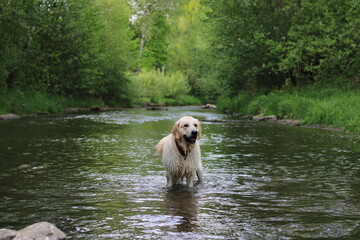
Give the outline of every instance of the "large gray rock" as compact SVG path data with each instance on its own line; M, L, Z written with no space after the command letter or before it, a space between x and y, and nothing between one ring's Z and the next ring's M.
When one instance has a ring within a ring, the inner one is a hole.
M17 232L9 229L0 229L0 240L11 240L16 237Z
M63 232L54 225L50 223L46 222L40 222L29 226L16 232L16 231L11 230L7 229L0 229L0 240L61 240L66 239L66 236L64 232Z

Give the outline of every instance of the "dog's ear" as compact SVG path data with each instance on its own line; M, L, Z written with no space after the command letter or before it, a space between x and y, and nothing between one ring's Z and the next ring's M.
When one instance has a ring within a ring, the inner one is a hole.
M179 140L181 136L180 129L179 130L180 126L180 122L176 122L173 127L172 132L172 133L175 137L176 140Z
M198 138L202 138L202 131L201 124L202 123L198 122Z

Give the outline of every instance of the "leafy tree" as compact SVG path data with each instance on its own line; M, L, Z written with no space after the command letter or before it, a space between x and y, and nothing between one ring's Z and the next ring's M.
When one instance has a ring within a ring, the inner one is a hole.
M246 0L236 1L229 1L222 0L218 1L208 1L209 6L214 10L208 15L211 20L212 30L215 35L213 43L214 53L222 63L219 77L226 80L231 88L235 93L241 89L246 89L255 92L260 90L264 91L273 87L283 84L285 76L277 71L277 64L280 60L281 47L287 36L287 29L289 28L291 8L283 8L283 1L266 1L260 0L250 1Z
M0 93L9 87L14 87L18 80L24 78L25 73L24 68L26 61L24 61L26 49L28 49L31 43L31 36L30 34L32 29L26 24L27 20L27 15L31 13L31 9L34 1L12 1L0 0Z
M168 55L168 40L169 26L168 19L175 6L175 1L163 0L132 0L131 5L135 12L133 16L133 23L139 39L139 47L140 67L147 69L145 70L157 69L164 70Z
M343 1L338 1L334 0L328 1L321 0L316 2L308 1L302 1L300 6L297 8L293 17L293 23L288 33L289 37L287 42L283 49L284 57L279 65L282 71L286 72L296 84L302 85L308 82L321 81L327 84L337 78L358 79L360 66L359 44L360 40L360 35L357 29L360 27L360 22L357 16L360 14L360 5L358 1L349 0Z
M154 68L155 69L159 69L163 71L166 65L167 60L168 56L168 42L167 37L169 30L168 22L163 14L159 12L152 13L154 18L153 25L153 29L150 37L145 46L141 62L144 67L148 69Z
M170 71L181 71L186 77L192 89L191 93L199 97L209 100L213 100L222 93L224 88L222 82L217 78L216 65L218 63L216 58L211 56L210 53L211 46L209 41L212 37L209 33L207 25L205 23L209 20L206 14L211 10L208 6L204 4L199 0L188 0L180 2L170 21L171 30L169 36L169 54L168 63Z
M360 7L358 1L352 0L339 1L335 0L326 1L294 0L274 0L270 1L260 0L240 0L234 1L218 0L205 0L206 4L214 10L208 14L210 20L208 24L215 37L212 42L213 47L212 54L217 57L222 64L218 71L219 78L227 82L233 94L246 90L254 93L259 91L268 92L274 88L280 88L290 82L294 85L302 86L309 83L318 82L329 84L333 83L335 79L349 79L353 82L358 82L359 77L359 44L359 22L358 18Z
M135 68L137 59L135 50L136 48L136 41L132 40L135 34L131 28L131 25L129 19L132 14L132 12L126 0L98 0L98 5L100 13L102 25L100 31L95 34L98 36L100 52L97 54L100 58L100 68L101 76L98 81L102 82L98 88L103 87L101 95L112 98L127 98L128 93L127 86L128 82L125 76L125 72Z

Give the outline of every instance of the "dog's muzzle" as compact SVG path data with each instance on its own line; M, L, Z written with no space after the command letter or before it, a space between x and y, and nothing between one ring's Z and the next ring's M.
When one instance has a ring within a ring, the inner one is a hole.
M188 142L192 144L194 144L196 142L198 135L198 131L195 131L195 130L191 132L190 136L184 135L184 139Z

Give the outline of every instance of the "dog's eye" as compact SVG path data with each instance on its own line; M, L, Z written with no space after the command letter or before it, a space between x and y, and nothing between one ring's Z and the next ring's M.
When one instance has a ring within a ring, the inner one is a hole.
M193 125L196 127L199 125L195 124Z
M189 125L188 124L184 124L184 127L188 127Z

